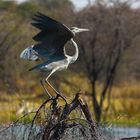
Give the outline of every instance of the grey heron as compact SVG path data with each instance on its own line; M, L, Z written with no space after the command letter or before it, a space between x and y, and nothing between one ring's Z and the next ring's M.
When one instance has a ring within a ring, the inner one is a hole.
M78 33L85 31L88 31L88 29L83 29L75 27L69 28L65 25L41 13L37 13L33 19L32 25L40 30L40 32L32 38L34 39L34 40L38 42L38 43L27 48L21 52L20 57L21 58L35 61L34 60L42 59L44 62L35 66L28 70L41 70L50 71L46 78L41 80L41 84L49 96L51 98L52 98L51 94L48 91L45 86L45 82L54 90L56 94L60 96L64 99L64 97L50 84L48 80L51 75L55 72L59 70L68 69L66 68L70 65L69 64L73 63L77 60L78 56L79 53L77 44L76 43L73 39L73 38L77 32ZM70 56L66 54L65 45L67 41L71 41L71 43L75 48L75 54L72 56Z

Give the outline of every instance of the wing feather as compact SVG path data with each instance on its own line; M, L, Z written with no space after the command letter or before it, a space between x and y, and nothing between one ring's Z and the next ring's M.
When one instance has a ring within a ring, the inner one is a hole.
M38 34L33 37L34 40L38 42L36 45L34 45L33 49L37 52L39 56L48 59L54 59L55 61L55 58L64 58L64 46L66 42L74 36L72 32L68 27L53 19L40 13L37 13L33 19L32 25L41 30Z

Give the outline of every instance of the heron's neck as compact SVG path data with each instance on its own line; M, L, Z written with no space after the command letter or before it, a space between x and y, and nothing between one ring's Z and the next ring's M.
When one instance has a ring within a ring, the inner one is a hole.
M72 44L75 48L75 53L71 58L71 62L69 63L73 63L77 60L79 53L78 45L76 43L72 38L71 40Z

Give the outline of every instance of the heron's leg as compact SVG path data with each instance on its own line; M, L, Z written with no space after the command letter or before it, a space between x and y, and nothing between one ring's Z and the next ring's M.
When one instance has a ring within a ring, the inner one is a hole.
M50 84L48 80L46 81L49 86L54 90L57 95L61 96L61 98L63 98L66 102L66 97L64 96L59 92Z
M48 80L49 78L57 69L53 69L50 74L49 74L45 80L46 83L54 90L57 95L59 95L66 103L66 100L64 96L60 93L50 84Z
M43 83L44 79L40 80L40 82L43 88L49 97L51 99L52 99L52 95L49 93L47 89Z

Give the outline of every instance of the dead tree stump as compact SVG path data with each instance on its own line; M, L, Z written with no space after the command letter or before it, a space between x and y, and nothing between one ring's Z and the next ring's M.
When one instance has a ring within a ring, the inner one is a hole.
M64 136L66 131L70 128L79 127L80 133L84 140L91 138L90 139L94 140L98 140L99 139L98 136L96 129L95 124L92 119L87 103L81 99L83 98L80 97L80 93L77 93L74 98L70 103L65 103L65 105L61 106L58 100L59 99L59 95L51 99L46 100L45 102L41 104L41 105L36 112L31 124L30 131L28 139L29 140L31 139L31 135L33 126L34 126L37 119L40 114L40 111L49 103L50 103L49 108L50 106L49 114L50 115L46 114L46 120L42 123L43 127L42 132L42 140L58 140L63 139ZM76 113L75 114L74 113L75 117L71 117L72 112L76 110L77 108L80 112L82 117L82 119L78 117ZM86 136L87 134L86 134L85 130L88 125L88 127L88 136ZM48 106L47 107L48 109Z

